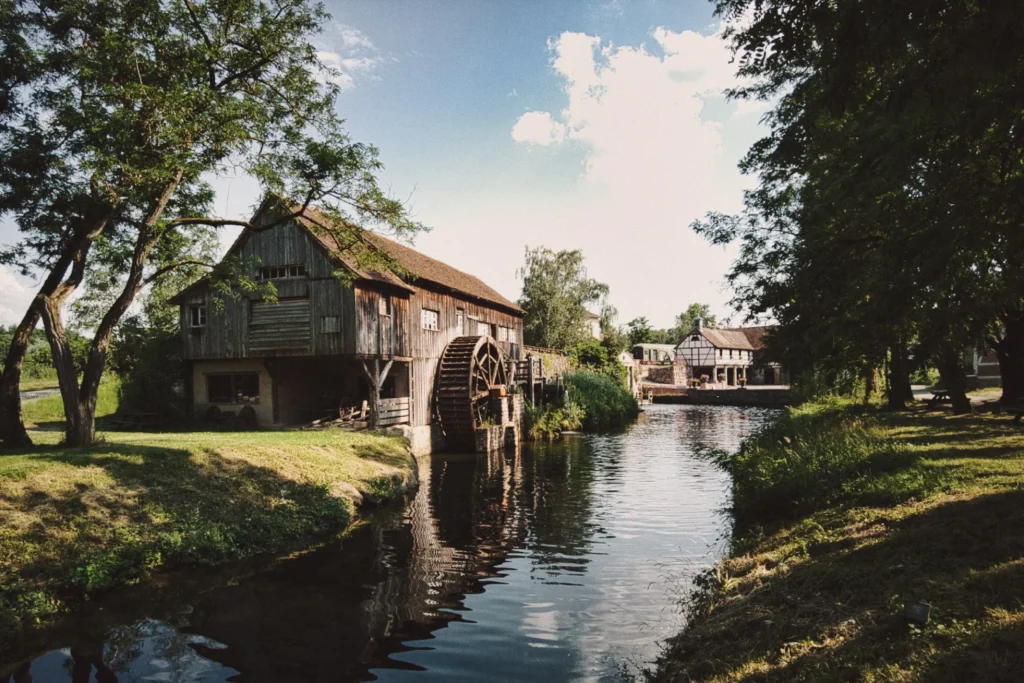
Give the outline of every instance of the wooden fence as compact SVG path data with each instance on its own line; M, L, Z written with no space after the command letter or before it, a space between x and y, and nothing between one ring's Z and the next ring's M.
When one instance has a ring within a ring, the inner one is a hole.
M408 424L410 421L410 399L406 397L401 398L381 399L377 421L377 425L380 427L402 424Z

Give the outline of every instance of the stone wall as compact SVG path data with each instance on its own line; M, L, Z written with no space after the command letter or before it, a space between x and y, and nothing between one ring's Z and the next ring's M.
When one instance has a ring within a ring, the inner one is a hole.
M651 383L684 386L688 383L688 369L685 364L677 363L677 364L657 366L650 366L647 370L646 381Z
M656 403L674 403L704 405L715 405L769 407L783 407L794 404L794 397L788 389L706 389L704 390L683 390L670 394L655 394L652 400Z

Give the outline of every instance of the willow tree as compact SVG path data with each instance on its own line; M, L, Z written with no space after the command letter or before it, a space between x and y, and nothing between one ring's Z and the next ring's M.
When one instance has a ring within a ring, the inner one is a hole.
M23 238L18 247L5 253L6 261L43 274L43 282L22 326L41 316L53 354L67 421L65 442L81 446L95 440L95 401L114 329L141 291L176 269L197 265L186 249L177 263L156 256L176 252L167 246L197 230L246 223L209 216L211 193L203 180L229 163L250 171L268 191L293 199L294 211L276 217L283 222L310 205L346 220L339 222L339 243L355 243L353 223L386 228L402 237L422 228L376 184L380 165L375 148L348 139L336 111L337 87L318 59L314 39L329 17L320 5L306 0L49 0L45 2L16 2L28 48L24 61L34 67L4 130L0 207L15 218ZM63 314L68 300L90 274L90 252L99 241L119 256L108 260L114 289L99 311L86 365L79 380L67 341ZM5 442L26 441L15 401L19 343L17 335L9 352L3 382ZM381 256L360 248L354 256L380 262Z

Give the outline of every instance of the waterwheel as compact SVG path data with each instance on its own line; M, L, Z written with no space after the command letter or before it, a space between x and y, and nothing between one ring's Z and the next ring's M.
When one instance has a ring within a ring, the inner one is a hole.
M442 429L450 446L474 447L476 429L486 423L490 412L489 392L492 387L506 385L508 381L508 374L502 350L490 336L463 336L452 340L447 346L441 358L436 387L436 406Z

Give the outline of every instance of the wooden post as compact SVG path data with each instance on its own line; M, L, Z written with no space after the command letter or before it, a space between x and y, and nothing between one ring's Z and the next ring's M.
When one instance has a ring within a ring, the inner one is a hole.
M366 374L370 387L371 400L369 426L371 428L377 428L380 405L380 396L383 384L393 364L393 360L389 360L381 371L380 365L380 358L376 356L373 360L373 371L368 367L365 360L361 361L364 372Z
M535 405L535 389L534 366L532 353L527 355L528 367L527 377L529 386L529 396L531 405Z
M279 378L279 367L277 359L272 358L265 361L265 366L271 379L271 393L272 415L272 422L277 425L280 421L280 412L278 396Z

